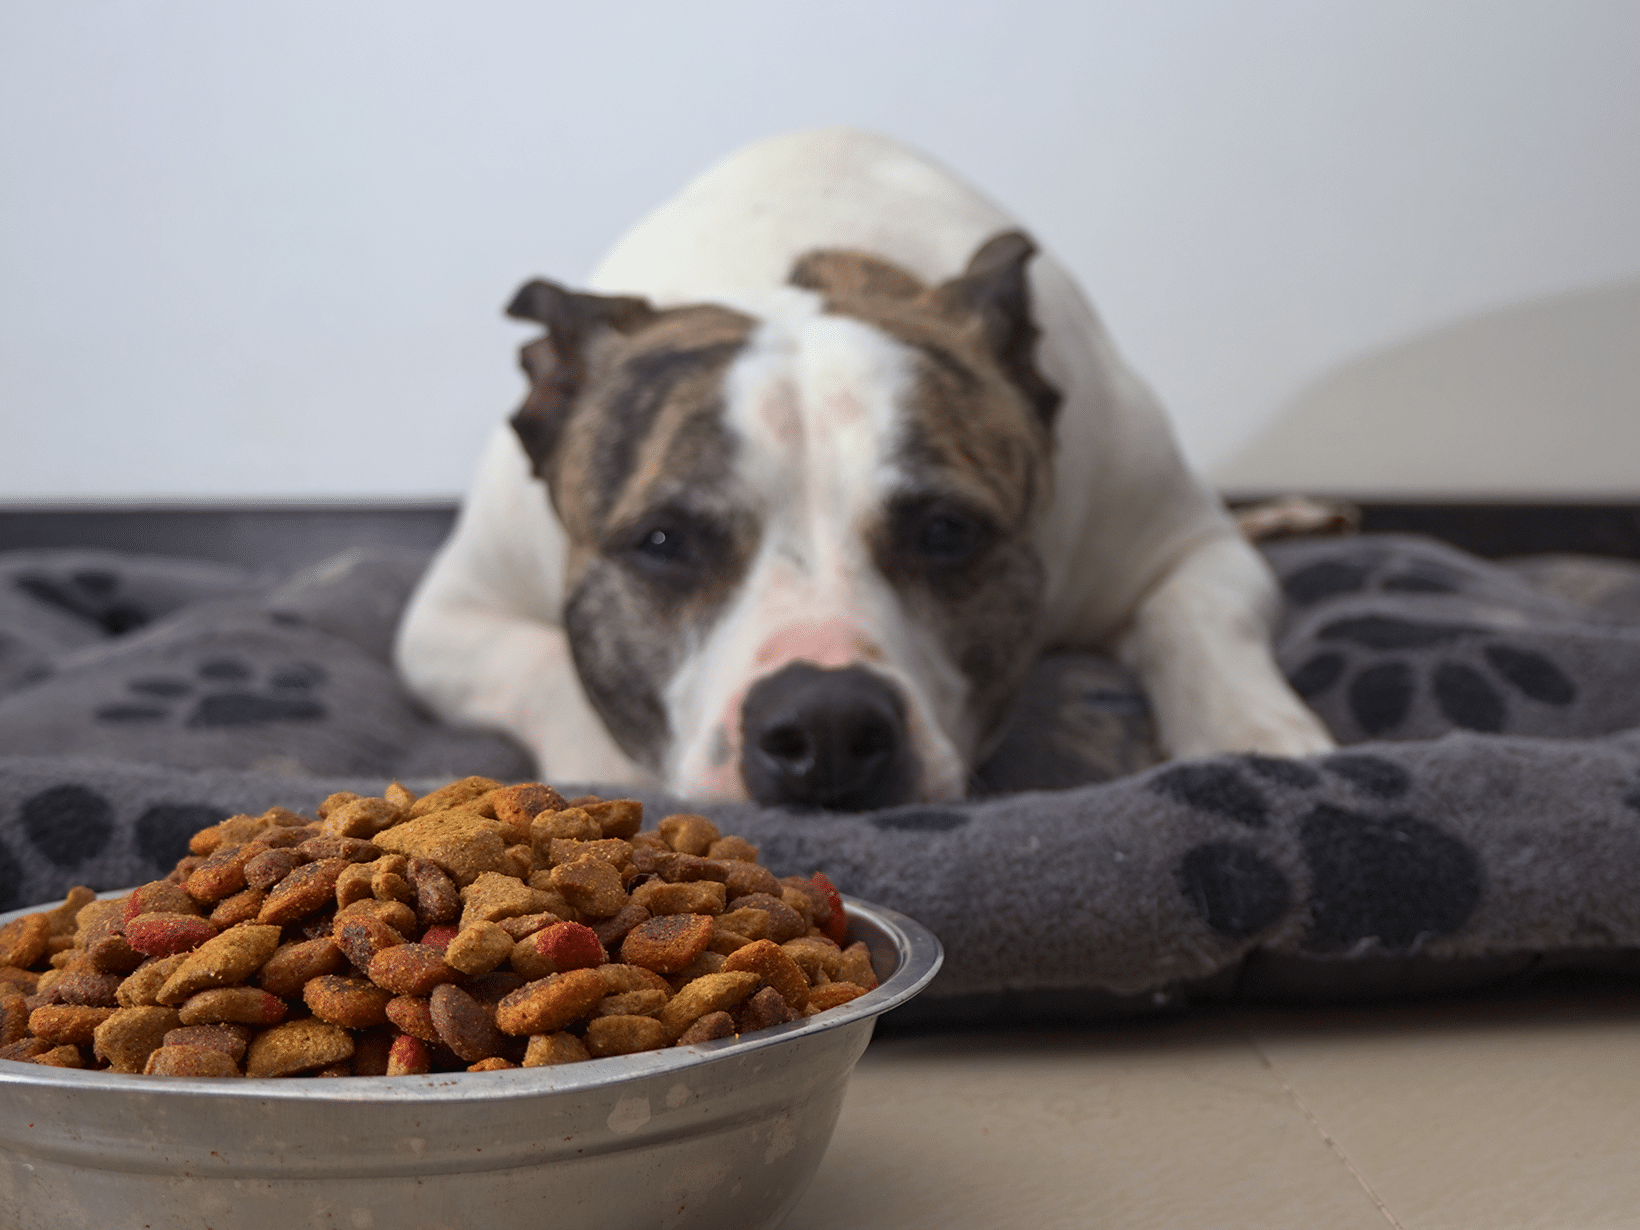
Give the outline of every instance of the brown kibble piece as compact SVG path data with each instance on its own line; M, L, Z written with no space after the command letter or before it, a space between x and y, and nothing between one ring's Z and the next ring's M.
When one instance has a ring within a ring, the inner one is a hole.
M440 1037L431 1013L430 999L406 996L399 996L389 1001L386 1007L386 1014L390 1023L404 1033L428 1042L440 1042Z
M593 857L553 867L550 873L550 883L576 909L594 918L612 917L628 902L628 896L622 885L620 872L609 863Z
M345 860L332 858L306 864L293 870L271 890L257 918L258 923L281 926L287 925L332 904L338 877L348 864Z
M806 935L808 926L801 915L779 898L768 894L752 893L733 900L736 909L757 909L766 913L769 918L766 937L779 943Z
M778 880L768 868L756 863L736 862L729 867L726 885L730 905L736 905L738 898L753 894L765 894L778 899L782 888Z
M550 866L574 862L582 858L595 858L621 869L630 861L632 850L630 843L622 839L606 838L591 840L555 837L549 843L547 860Z
M72 1069L80 1069L88 1067L82 1047L70 1045L62 1045L35 1056L27 1061L38 1065Z
M425 858L413 857L408 860L407 875L415 890L414 906L418 920L425 926L454 920L459 914L461 906L459 891L454 883L437 864Z
M442 787L422 797L408 809L408 817L411 821L469 803L492 791L502 787L502 783L486 777L469 776Z
M654 880L641 885L634 889L631 895L632 902L645 908L654 916L681 914L719 915L724 911L726 900L725 886L721 883L707 880L668 883L663 880Z
M496 872L487 872L480 875L460 892L463 904L461 926L466 927L480 921L496 922L501 919L541 912L546 909L545 896L517 879Z
M368 915L386 924L406 940L420 928L414 910L402 902L391 900L379 900L372 897L355 902L344 910L340 910L335 917L339 920L360 915Z
M750 996L762 983L759 975L750 971L725 971L703 976L692 981L669 1000L662 1010L659 1018L671 1038L679 1037L687 1027L700 1017L711 1012L730 1010Z
M782 948L798 965L811 985L820 985L836 979L841 965L842 952L831 941L819 936L802 936L783 943Z
M663 977L651 970L636 965L612 963L598 967L597 971L605 983L606 993L611 996L643 990L659 990L669 999L672 993L670 986Z
M720 915L716 919L716 926L720 929L736 932L754 940L767 938L767 932L770 920L767 912L762 910L737 908Z
M482 873L500 871L506 860L502 825L465 809L430 813L386 830L378 836L377 843L382 849L416 858L425 858L437 864L459 886L471 885ZM423 799L415 807L420 808L428 799Z
M179 953L172 956L153 959L141 966L123 980L116 994L117 1003L123 1007L152 1006L158 1004L158 995L163 985L187 958L187 953Z
M95 891L85 885L71 887L60 904L45 913L51 933L55 935L72 935L81 924L81 911L98 900ZM120 907L118 901L103 903L117 912Z
M42 1039L32 1036L27 1036L9 1044L0 1045L0 1060L8 1060L16 1062L30 1062L35 1058L52 1050L52 1044Z
M187 894L202 904L217 902L246 888L245 867L250 861L268 849L266 845L256 842L246 842L238 845L224 845L207 857L188 877L183 886Z
M162 1044L166 1046L198 1046L218 1050L230 1057L236 1064L243 1059L254 1030L243 1024L223 1022L203 1025L181 1026L168 1031L163 1037Z
M581 808L597 824L604 837L630 839L641 829L643 818L643 807L641 802L631 799L616 799L584 803Z
M565 1032L531 1035L522 1064L526 1068L537 1067L584 1061L592 1057L582 1040L573 1035Z
M652 1016L659 1012L670 999L668 991L653 989L643 989L607 995L595 1011L594 1016L625 1015L637 1015Z
M369 863L380 857L382 849L372 842L364 839L334 836L322 834L308 838L295 847L297 852L309 860L316 862L331 859L340 859L348 864Z
M288 1015L288 1008L283 1000L259 988L244 986L209 989L193 995L181 1005L178 1015L182 1024L191 1026L230 1022L262 1027L276 1025Z
M54 996L59 1003L113 1008L117 1003L117 991L123 979L120 975L103 973L92 968L81 960L65 968L62 975L53 985Z
M496 925L516 942L532 934L565 920L561 915L548 911L506 918L499 920Z
M277 949L259 971L257 980L264 989L277 996L292 997L299 995L304 985L311 979L321 975L338 973L347 967L348 960L331 936L324 936L317 939L287 943Z
M470 1072L484 1072L514 1069L519 1066L500 1056L493 1056L472 1064L466 1069Z
M725 957L708 949L699 954L685 969L667 976L667 980L676 992L688 983L705 975L721 972L725 961Z
M123 918L127 922L140 915L150 913L199 915L201 911L198 904L177 884L162 880L139 886L126 896L123 911Z
M390 1028L383 1027L362 1032L355 1039L355 1051L352 1061L352 1074L356 1076L384 1076L388 1074L391 1046L396 1035Z
M845 1004L867 993L865 989L849 982L834 982L811 990L807 1013L811 1015Z
M444 952L444 962L464 974L475 975L486 973L506 962L514 947L514 940L500 925L488 921L475 923L462 929L450 942Z
M713 881L725 885L733 864L727 861L674 852L668 852L652 856L652 869L661 879L671 883L681 883L695 881Z
M801 1012L795 1011L773 986L765 986L742 1004L735 1014L738 1032L747 1033L801 1019Z
M322 975L308 982L303 989L303 1000L316 1017L328 1023L350 1029L363 1029L387 1023L386 1007L394 995L364 979L337 975Z
M720 1011L707 1014L699 1018L678 1037L676 1045L681 1046L694 1045L730 1037L737 1033L734 1019L728 1012Z
M303 862L302 856L291 848L272 848L259 854L245 865L244 873L247 886L264 890L270 889Z
M368 970L379 952L406 943L405 936L373 913L357 910L338 914L334 923L333 936L338 946L351 962L362 971Z
M0 988L0 1046L6 1046L16 1042L27 1035L30 1010L25 996L15 988ZM11 994L4 994L7 989Z
M706 856L714 860L755 863L760 849L740 837L731 835L723 837L711 844Z
M348 866L338 876L335 892L338 911L360 901L373 899L372 883L374 876L374 864L355 863Z
M715 824L703 816L684 813L667 816L657 824L657 831L672 849L681 853L705 856L714 842L718 841L722 836Z
M597 919L588 924L605 948L617 948L631 930L651 917L649 911L630 901L610 918Z
M406 903L413 907L417 897L417 890L407 877L408 860L404 855L388 854L371 865L374 869L370 884L372 895L378 900Z
M266 891L253 887L249 887L219 902L209 915L209 921L218 929L225 929L256 918L265 899Z
M371 981L396 995L424 996L430 994L434 987L457 979L460 975L437 950L418 943L406 943L379 951L370 961L368 971Z
M790 954L774 943L766 939L752 943L729 954L725 960L723 968L725 972L746 971L754 973L766 984L777 992L795 1013L801 1013L808 1003L810 981Z
M160 1004L177 1006L198 991L241 983L260 968L273 954L279 945L280 931L277 926L245 924L223 932L191 952L158 992Z
M27 914L0 927L0 965L26 968L36 964L46 956L48 943L51 936L50 921L44 913Z
M194 1045L179 1045L158 1047L148 1057L143 1072L147 1075L200 1078L209 1077L238 1077L240 1073L237 1063L231 1056L213 1047Z
M407 815L417 800L416 796L399 782L395 780L384 791L382 797Z
M588 1025L584 1039L588 1052L595 1058L629 1054L660 1048L670 1044L671 1034L662 1022L650 1016L632 1015L597 1016Z
M497 1006L496 1024L505 1033L520 1035L555 1032L592 1011L605 994L604 982L595 969L577 969L529 983L503 998Z
M538 863L549 864L551 843L556 840L600 840L604 835L601 827L582 808L572 807L562 810L540 814L531 823L530 838Z
M246 1057L246 1075L252 1077L286 1076L318 1068L350 1058L354 1050L354 1040L346 1030L315 1018L304 1018L279 1025L256 1036L250 1044Z
M708 948L713 932L713 919L705 915L679 914L650 920L636 927L626 936L621 948L621 961L661 973L675 973L686 968Z
M497 1027L496 1022L482 1004L462 989L453 985L444 985L435 989L430 998L430 1013L441 1041L460 1058L470 1063L501 1054L511 1042Z
M842 951L838 970L834 977L836 981L851 983L867 990L876 989L878 982L868 949L863 941L857 941Z
M123 934L109 934L85 945L86 959L92 967L100 972L124 975L134 970L147 959L146 955L132 948Z
M29 1018L29 1029L32 1034L56 1046L89 1046L93 1044L95 1029L116 1012L117 1008L51 1004L34 1009Z
M360 839L369 839L404 818L404 813L387 799L370 797L363 798L355 797L323 815L322 835Z
M544 812L561 810L565 805L562 796L550 786L540 783L527 783L491 791L488 796L496 819L510 830L512 842L529 841L531 822Z
M96 1027L93 1034L94 1054L114 1071L122 1073L142 1073L149 1055L164 1044L165 1035L180 1024L178 1013L172 1008L153 1006L120 1009Z

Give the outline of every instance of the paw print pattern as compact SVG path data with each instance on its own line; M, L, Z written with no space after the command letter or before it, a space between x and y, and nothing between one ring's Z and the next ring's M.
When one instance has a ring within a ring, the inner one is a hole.
M1393 761L1366 754L1340 753L1314 763L1255 756L1173 766L1154 775L1150 788L1215 820L1228 821L1247 831L1247 836L1218 836L1187 850L1174 869L1175 884L1200 918L1216 932L1232 940L1247 940L1286 919L1298 898L1288 876L1258 836L1292 832L1308 870L1310 922L1301 947L1315 953L1344 953L1372 945L1393 953L1410 951L1424 940L1461 930L1479 901L1483 881L1479 859L1468 845L1429 821L1403 810L1386 810L1413 789L1412 775ZM1326 786L1330 777L1363 800L1361 806L1343 806L1332 800L1304 799L1305 794Z
M1339 616L1305 634L1311 644L1288 673L1289 684L1327 719L1341 738L1431 737L1454 727L1488 733L1541 725L1578 698L1578 689L1566 672L1547 654L1515 643L1482 620L1452 619L1453 602L1440 603L1443 619L1408 617L1404 601L1391 611L1362 611L1358 600L1393 595L1460 596L1470 609L1502 598L1473 589L1486 586L1456 565L1417 555L1411 548L1357 549L1350 557L1313 560L1284 575L1282 586L1289 605L1299 613L1332 600L1351 599Z
M312 695L328 678L323 668L313 663L293 662L272 669L263 688L256 687L252 666L237 658L217 657L200 662L192 679L166 675L137 678L128 682L127 689L134 699L99 707L94 716L103 723L155 723L169 720L187 706L185 725L192 728L226 728L281 722L306 722L322 720L327 716L326 706Z
M1489 733L1503 732L1510 724L1511 695L1527 702L1556 707L1568 706L1577 698L1577 687L1547 655L1499 640L1493 631L1478 626L1417 621L1376 615L1336 620L1320 627L1315 640L1337 646L1311 654L1287 676L1298 695L1314 703L1328 694L1346 675L1355 650L1395 653L1360 666L1344 684L1348 713L1367 738L1391 734L1405 722L1423 688L1449 726Z
M120 635L147 625L152 617L137 604L121 597L122 579L117 573L104 569L83 569L62 577L43 572L28 572L15 575L12 583L18 590L39 601L96 625L111 635Z

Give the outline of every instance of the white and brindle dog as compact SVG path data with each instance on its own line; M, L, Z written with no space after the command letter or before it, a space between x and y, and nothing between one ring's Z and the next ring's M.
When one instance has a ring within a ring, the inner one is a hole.
M1330 748L1328 733L1288 688L1271 656L1274 580L1213 496L1183 465L1160 406L1124 364L1071 279L987 199L935 163L879 136L824 130L768 140L727 157L638 224L601 263L588 294L533 280L508 310L547 328L521 355L532 386L522 407L491 442L455 530L415 594L398 637L398 662L411 687L444 717L511 732L554 780L663 785L679 795L849 809L961 797L1032 660L1048 648L1113 649L1141 676L1165 751L1178 758L1236 750L1300 756Z

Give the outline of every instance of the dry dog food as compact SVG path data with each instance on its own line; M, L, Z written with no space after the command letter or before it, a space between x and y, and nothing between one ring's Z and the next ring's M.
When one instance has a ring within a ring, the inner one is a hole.
M76 887L62 905L0 926L0 1058L57 1066L176 1076L362 1076L546 1066L718 1039L790 1022L848 1002L877 985L864 943L847 944L843 903L824 876L778 878L756 862L757 849L698 815L671 815L646 832L639 802L585 797L567 801L543 783L509 786L474 776L417 798L395 782L380 798L334 794L310 817L277 807L258 817L236 816L200 831L171 875L110 901Z

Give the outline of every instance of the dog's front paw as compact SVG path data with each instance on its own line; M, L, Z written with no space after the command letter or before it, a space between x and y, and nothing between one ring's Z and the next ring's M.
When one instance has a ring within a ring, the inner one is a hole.
M1335 750L1336 742L1320 719L1307 709L1294 706L1280 706L1222 716L1219 722L1194 724L1167 742L1170 755L1178 760L1228 753L1250 753L1291 758L1322 754Z

